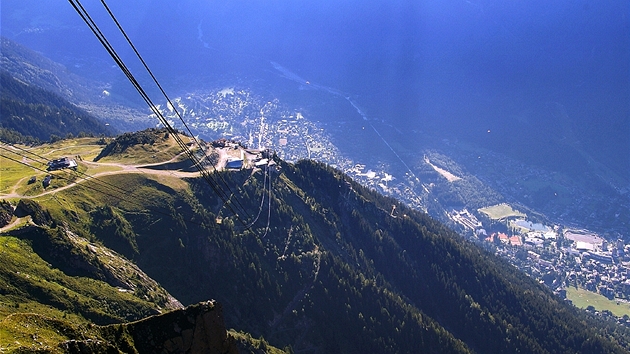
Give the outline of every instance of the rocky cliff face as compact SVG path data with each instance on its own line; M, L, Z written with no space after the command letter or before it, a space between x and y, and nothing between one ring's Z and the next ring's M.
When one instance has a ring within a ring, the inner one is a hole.
M224 323L221 305L212 301L190 306L185 309L171 312L160 316L151 317L134 323L123 325L133 338L136 349L141 353L147 352L164 353L238 353L234 339L228 336Z
M228 335L224 323L221 305L213 301L208 301L160 315L154 316L132 323L111 325L99 328L105 340L71 340L61 343L60 347L67 353L79 353L83 354L109 352L146 353L199 353L234 354L238 353L235 339Z

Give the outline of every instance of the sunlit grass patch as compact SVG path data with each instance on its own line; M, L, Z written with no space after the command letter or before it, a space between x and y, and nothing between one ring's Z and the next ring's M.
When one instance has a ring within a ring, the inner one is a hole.
M169 136L169 139L158 139L152 144L138 144L126 147L124 151L106 156L100 159L99 162L113 162L129 164L150 164L168 161L183 152L182 150L173 137ZM185 144L192 141L192 139L188 137L180 135Z
M29 159L24 159L19 151L15 151L15 153L4 150L0 151L5 157L0 157L0 193L8 194L18 185L26 184L29 178L36 175L40 181L47 174L41 171L47 167L46 165ZM29 167L27 164L31 165L33 167Z
M85 173L90 176L91 176L102 173L109 172L121 171L124 169L123 168L119 166L103 164L94 165L90 164L92 165L88 165L88 169Z
M611 312L616 316L621 317L625 315L630 315L630 304L625 302L621 302L617 300L611 300L600 294L579 288L571 287L567 287L567 298L572 301L573 305L579 308L585 309L589 306L593 306L598 311L602 311L607 310Z
M234 338L237 342L239 347L246 351L253 352L263 351L268 354L284 354L288 352L269 345L264 338L254 338L248 333L231 329L232 330L228 330L228 334Z
M0 158L0 193L7 194L16 193L20 195L32 196L67 185L90 174L98 173L102 171L121 169L117 167L109 166L96 167L88 166L81 162L81 154L87 152L91 154L102 149L100 145L79 145L80 142L93 143L93 140L77 139L33 147L21 146L5 146L1 154L5 156ZM68 169L53 171L47 171L49 160L66 157L76 160L78 164L76 170ZM42 182L47 175L53 175L52 179L47 187L43 186Z
M76 313L95 322L104 324L126 320L135 320L150 314L155 305L139 298L132 292L122 291L102 281L82 276L70 276L42 259L31 247L29 242L10 236L0 236L0 288L4 290L0 301L6 305L0 307L0 311L6 314L10 312L23 312L17 309L11 311L11 304L20 308L24 304L32 307L35 301L45 305L32 308L33 312L43 311L42 315L56 317L66 311ZM76 247L76 252L85 252L88 257L97 258L100 254L98 249L94 250L84 244L82 248ZM122 268L124 264L112 263L118 260L109 252L107 261L114 266ZM55 242L66 242L68 246L73 246L66 240L60 239ZM58 309L50 313L48 306ZM41 231L54 234L55 230ZM50 235L44 237L54 237Z
M504 219L510 217L527 217L527 215L519 211L513 209L510 205L505 203L483 208L479 209L479 212L486 214L489 217L494 220L499 220Z
M18 352L30 352L63 353L62 349L58 347L59 343L65 340L79 338L93 338L86 330L81 330L76 326L66 321L53 318L35 313L15 313L5 317L0 323L0 347Z

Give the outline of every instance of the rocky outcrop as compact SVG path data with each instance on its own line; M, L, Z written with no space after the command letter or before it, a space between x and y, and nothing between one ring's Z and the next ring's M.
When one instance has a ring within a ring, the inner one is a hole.
M18 217L22 217L31 216L32 221L36 224L42 226L50 226L54 223L52 217L48 211L35 201L30 199L21 199L18 204L14 211L14 215Z
M119 325L114 325L103 327L104 334L109 333L105 337L114 336L119 349L125 352L132 348L139 353L238 353L235 339L228 335L225 327L221 305L213 301L207 301L186 308L151 317L135 322Z
M12 206L9 202L4 200L0 200L0 227L4 227L10 223L13 216L13 214L14 210Z

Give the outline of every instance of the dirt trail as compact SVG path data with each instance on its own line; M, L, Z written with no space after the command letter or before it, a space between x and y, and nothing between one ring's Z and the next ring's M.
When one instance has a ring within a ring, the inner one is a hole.
M110 175L134 173L139 173L153 175L173 176L181 178L194 177L199 176L199 172L187 172L167 170L159 170L144 168L143 167L149 165L129 165L117 163L100 163L83 161L86 165L99 166L110 166L122 168L122 170L114 171L106 171L83 177L65 186L49 190L36 195L27 196L17 193L16 190L22 179L13 187L10 193L4 194L0 194L0 198L26 198L31 199L47 195L68 189L92 179Z
M31 177L24 177L16 182L14 186L12 187L10 193L8 194L15 194L17 189L19 186L25 179L29 178Z
M5 226L0 228L0 233L2 233L10 229L11 229L22 222L23 220L23 218L16 218L14 221ZM30 219L30 215L29 218ZM28 221L30 222L30 220Z

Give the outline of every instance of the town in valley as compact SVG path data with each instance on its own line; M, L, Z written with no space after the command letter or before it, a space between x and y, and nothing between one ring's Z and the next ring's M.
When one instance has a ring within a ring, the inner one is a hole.
M628 208L625 190L619 190L620 202L604 212L613 215L612 228L604 232L588 230L576 221L587 208L548 217L545 211L533 211L515 198L520 193L526 202L531 198L523 189L530 179L550 184L560 179L553 172L534 170L502 156L493 156L492 152L458 148L456 141L440 141L440 149L424 147L415 151L407 151L391 137L402 132L386 132L387 127L377 120L369 121L365 116L352 119L315 119L308 114L314 108L294 109L276 99L264 99L247 90L229 87L214 91L189 93L175 100L175 107L167 106L161 108L166 117L178 110L204 139L213 140L224 138L238 142L247 148L260 151L268 149L284 160L291 162L307 158L323 162L341 170L363 185L400 200L412 207L426 212L449 225L473 242L480 244L508 261L568 301L576 300L578 290L600 295L621 309L615 313L590 306L580 306L630 326L630 244L624 232L626 221L620 219L618 210ZM509 175L504 179L479 173L480 169L494 163L506 165L520 177ZM479 171L471 163L463 167L451 158L456 148L461 156L478 154ZM578 204L589 206L604 203L604 196L582 197ZM574 196L568 191L579 189L567 182L560 189L565 202ZM351 142L373 139L373 144L355 144ZM380 156L395 153L394 162ZM460 199L452 200L453 194L460 194ZM238 156L230 163L239 165ZM421 141L422 133L413 131ZM396 217L396 210L392 208L391 217ZM517 180L509 185L508 179ZM493 179L493 184L484 182Z

